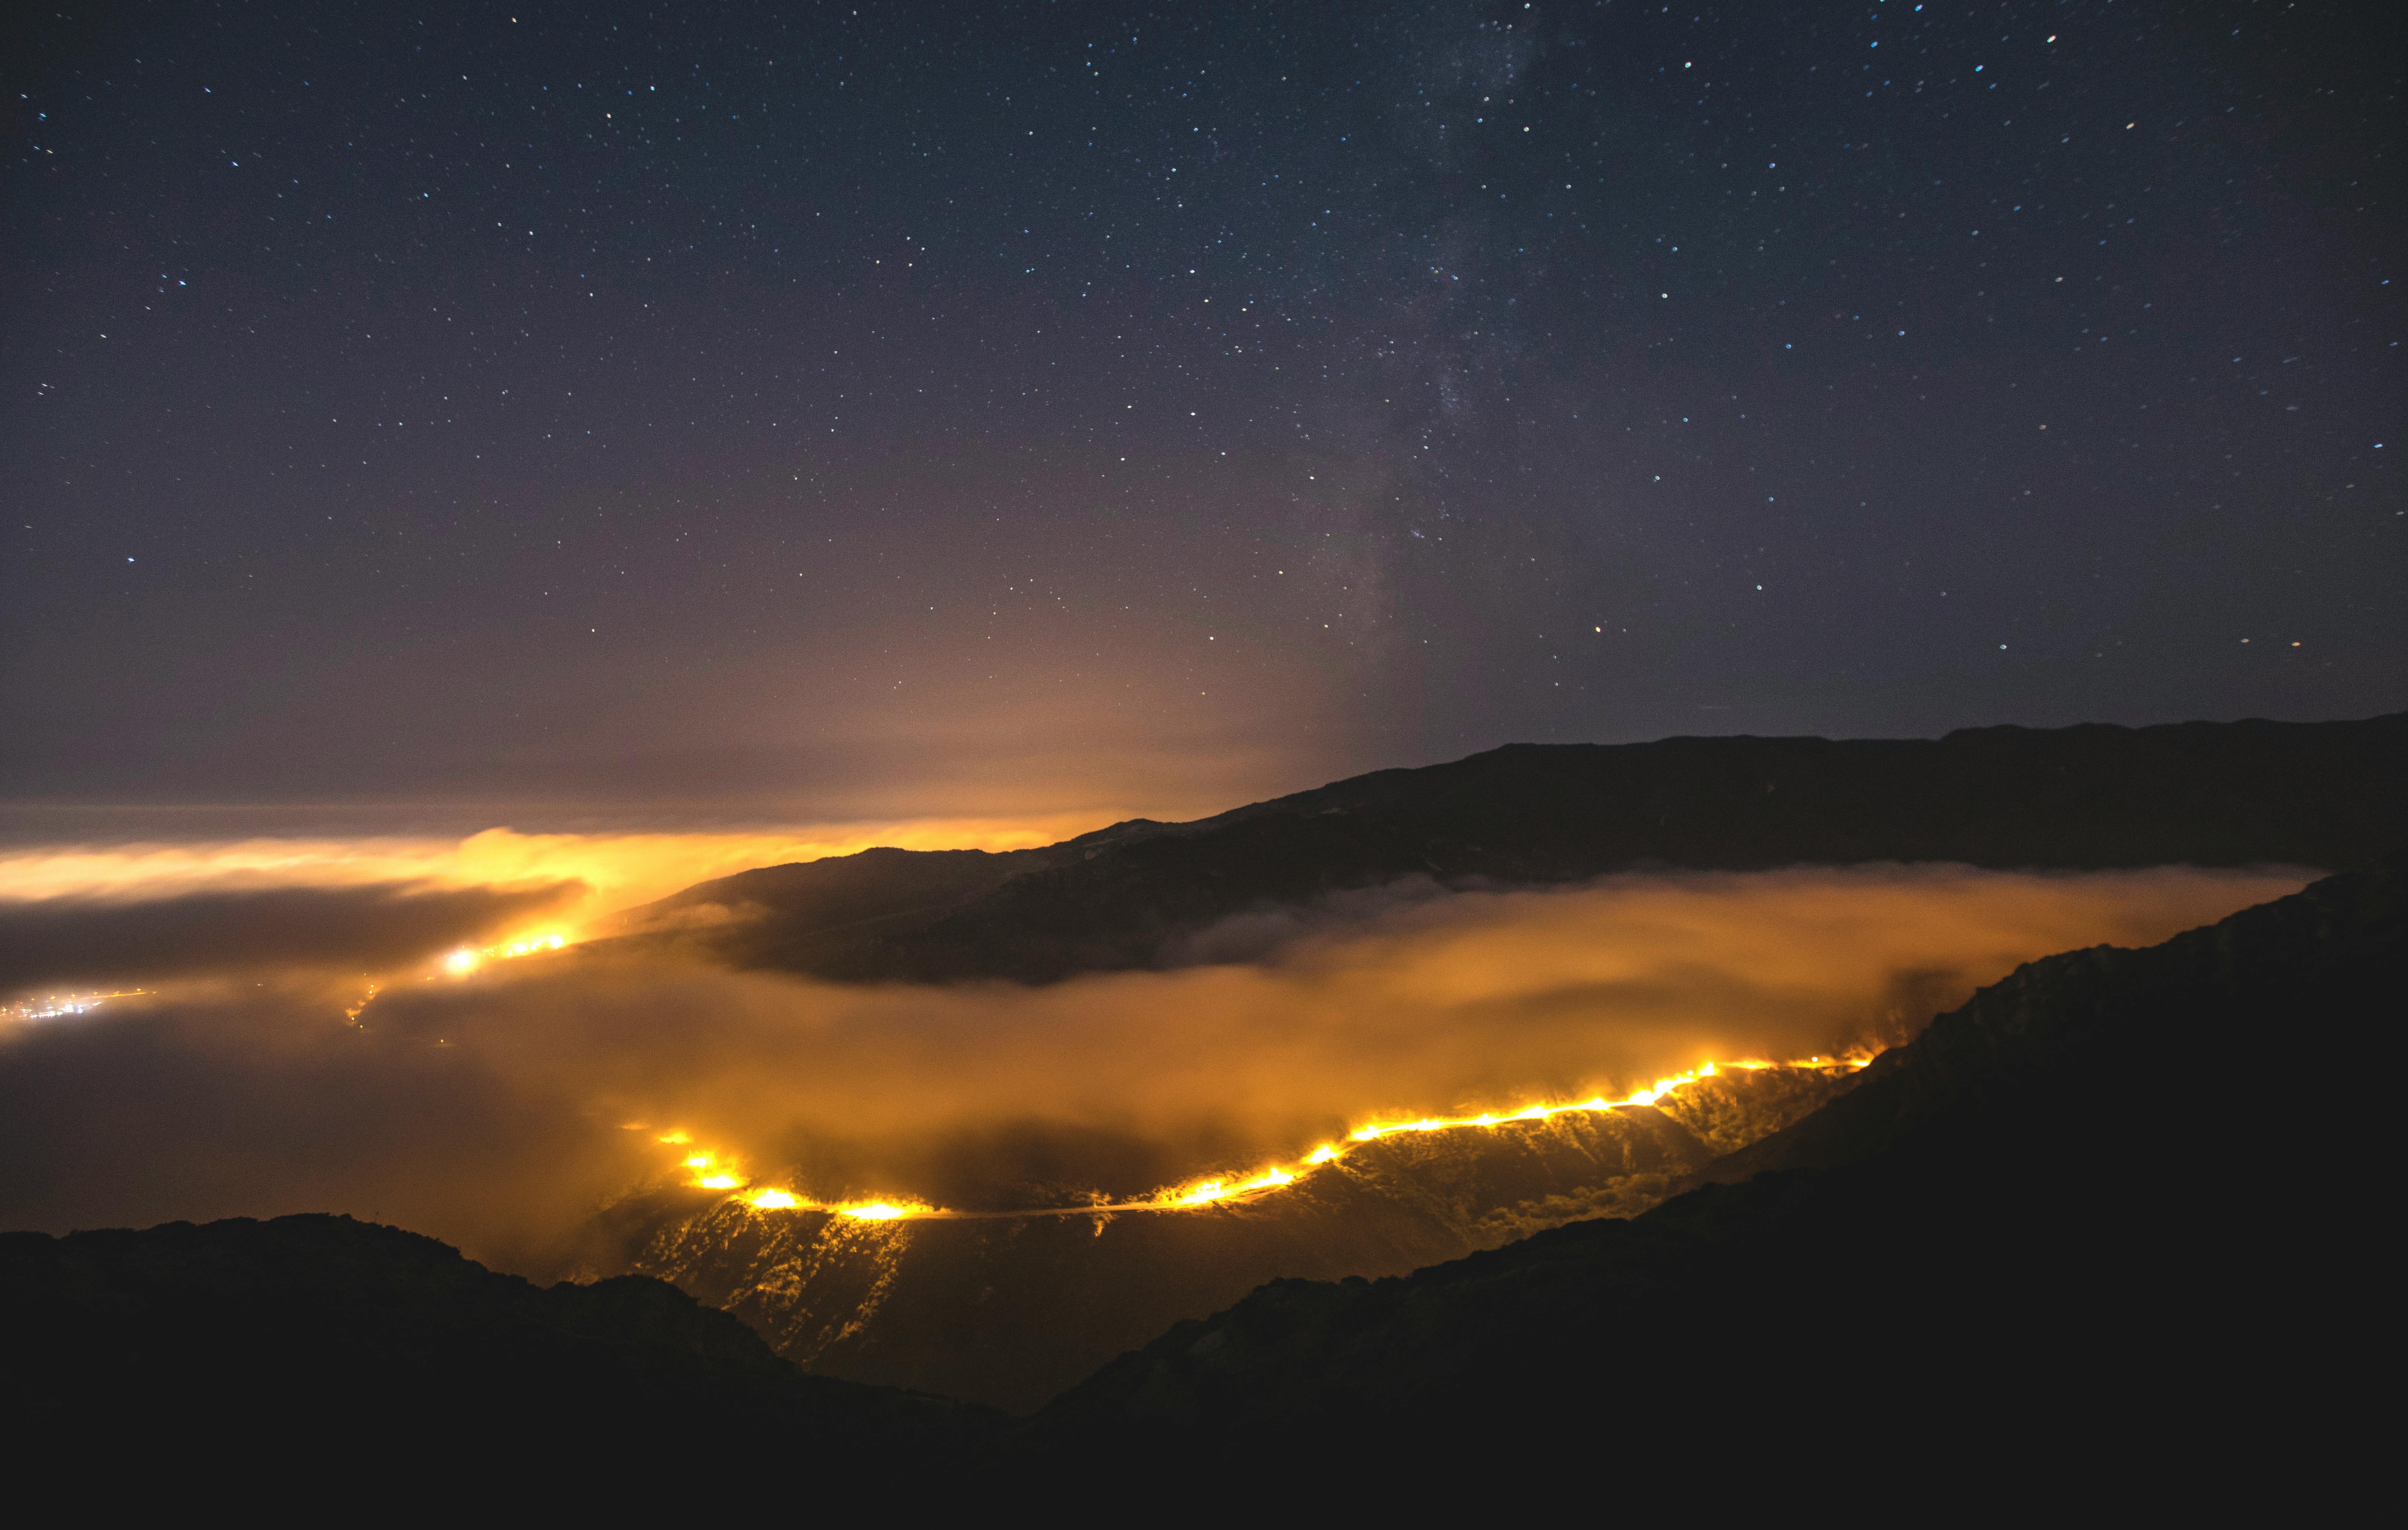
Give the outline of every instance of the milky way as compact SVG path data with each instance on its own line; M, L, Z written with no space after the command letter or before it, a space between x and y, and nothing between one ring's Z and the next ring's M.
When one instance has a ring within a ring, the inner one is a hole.
M1503 741L1735 732L1925 733L1972 722L2363 714L2400 705L2401 573L2400 21L2386 7L1916 4L1837 6L851 7L129 7L32 23L11 65L7 324L6 793L22 802L500 802L522 822L647 804L814 814L1207 810L1362 768L1453 757Z

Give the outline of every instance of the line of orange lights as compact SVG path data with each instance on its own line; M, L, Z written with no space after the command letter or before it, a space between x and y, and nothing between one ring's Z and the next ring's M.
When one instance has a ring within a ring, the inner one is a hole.
M1326 1165L1343 1160L1355 1146L1398 1134L1498 1128L1515 1123L1541 1122L1565 1113L1601 1112L1653 1105L1684 1086L1721 1073L1785 1068L1856 1072L1872 1060L1871 1052L1785 1062L1756 1060L1710 1062L1615 1100L1600 1095L1575 1102L1532 1105L1517 1109L1463 1117L1375 1120L1350 1131L1342 1141L1323 1144L1294 1163L1269 1165L1248 1177L1222 1176L1195 1179L1135 1200L997 1211L955 1211L899 1197L829 1204L800 1196L789 1189L754 1183L721 1153L707 1150L695 1151L681 1161L691 1188L730 1192L729 1200L759 1211L821 1211L859 1221L974 1220L1196 1209L1218 1204L1242 1204L1294 1184ZM672 1147L691 1147L692 1135L680 1130L659 1135L654 1140ZM640 1122L629 1122L627 1130L648 1129Z
M952 1215L925 1203L905 1200L875 1200L833 1204L809 1200L782 1188L754 1184L735 1164L714 1150L696 1150L682 1159L679 1166L692 1173L685 1182L691 1188L730 1192L730 1199L759 1210L823 1210L863 1221L887 1221L916 1217ZM655 1141L673 1148L692 1148L692 1134L679 1129L656 1136ZM624 1130L648 1130L643 1122L628 1122Z

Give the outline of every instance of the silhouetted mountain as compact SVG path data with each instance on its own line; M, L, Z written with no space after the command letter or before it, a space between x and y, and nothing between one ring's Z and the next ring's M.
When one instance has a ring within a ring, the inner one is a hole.
M997 1416L951 1402L808 1376L775 1356L746 1325L660 1281L638 1276L545 1289L488 1270L432 1238L337 1216L308 1215L115 1231L0 1234L0 1304L9 1337L0 1358L0 1405L12 1443L138 1452L150 1470L193 1459L216 1471L275 1461L289 1486L294 1469L371 1468L360 1484L424 1485L489 1474L556 1476L564 1492L670 1482L732 1452L768 1452L786 1470L853 1474L916 1468L991 1431Z
M1967 729L1935 741L1681 737L1631 746L1513 745L1443 765L1383 771L1180 825L1133 821L1049 848L999 854L886 851L752 871L700 885L630 916L628 929L671 929L714 908L737 916L699 934L730 961L847 979L1056 979L1076 972L1148 965L1213 922L1263 907L1303 904L1338 891L1424 876L1446 884L1565 882L1624 869L1755 869L1875 862L1950 862L1994 868L2289 864L2341 870L2408 844L2408 713L2359 722Z
M2031 963L1877 1062L1854 1090L1707 1171L1713 1182L1635 1219L1584 1222L1398 1280L1273 1283L1211 1321L1185 1323L1064 1395L996 1447L981 1472L1039 1473L1059 1460L1216 1460L1290 1441L1369 1481L1592 1470L1650 1489L1751 1477L1796 1491L1814 1469L1860 1476L1942 1518L1964 1517L1914 1495L1938 1479L1963 1512L2042 1487L2111 1484L2153 1501L2242 1485L2254 1471L2318 1478L2291 1450L2311 1418L2332 1426L2306 1448L2346 1455L2350 1430L2332 1411L2330 1345L2364 1332L2374 1226L2350 1181L2381 1127L2380 1080L2345 1078L2348 1052L2385 1043L2408 955L2408 857L2396 857L2141 951L2099 948ZM2295 1111L2292 1064L2325 1058L2311 1108Z

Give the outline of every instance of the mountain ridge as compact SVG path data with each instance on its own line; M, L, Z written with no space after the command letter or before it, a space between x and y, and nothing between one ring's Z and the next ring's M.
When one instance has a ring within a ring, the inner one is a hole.
M1181 824L1131 820L1046 848L1001 852L873 851L719 878L624 916L633 941L694 940L730 963L852 981L1054 980L1079 973L1151 966L1218 920L1403 879L1428 878L1447 886L1560 884L1621 871L1742 871L1876 862L1950 862L1992 868L2106 869L2181 863L2223 866L2283 864L2343 870L2408 844L2408 712L2358 721L1967 728L1930 741L1684 736L1638 745L1511 745L1441 765L1378 771ZM711 908L719 922L680 929Z

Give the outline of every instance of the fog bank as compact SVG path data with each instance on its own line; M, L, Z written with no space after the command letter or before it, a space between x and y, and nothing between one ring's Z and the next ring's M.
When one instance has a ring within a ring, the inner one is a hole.
M466 979L403 983L348 1021L360 992L281 965L81 1018L19 1027L0 1042L0 1226L58 1228L311 1209L345 1210L432 1232L505 1266L546 1271L592 1213L633 1186L679 1179L674 1130L757 1177L817 1197L906 1194L961 1209L1139 1193L1195 1172L1294 1154L1366 1119L1617 1094L1709 1059L1799 1057L1897 1039L2025 959L2094 943L2144 944L2296 889L2307 873L2175 870L2078 875L1999 874L1945 866L1610 879L1572 890L1451 893L1405 885L1233 923L1193 942L1182 969L1085 978L1048 987L850 988L683 962L566 953L496 964Z

